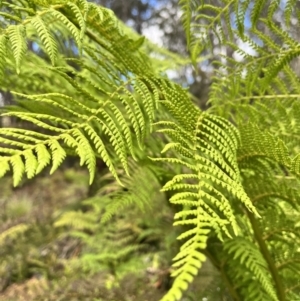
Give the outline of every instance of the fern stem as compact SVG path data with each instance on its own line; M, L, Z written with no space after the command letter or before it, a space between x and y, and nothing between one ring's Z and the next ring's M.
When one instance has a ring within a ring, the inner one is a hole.
M254 216L251 212L247 211L247 214L253 229L255 238L259 246L263 256L267 263L276 288L278 298L280 301L284 301L286 300L286 296L284 288L277 269L269 251L264 239L262 238L261 231L260 231L258 223Z
M254 99L259 99L257 100L264 99L272 99L272 100L276 98L282 98L284 99L288 97L291 98L299 98L299 94L276 94L276 96L272 95L259 95L257 96L253 95L249 96L245 96L237 98L234 99L234 102L238 102L242 100L249 100L249 98Z
M224 263L223 262L221 265L207 249L202 252L205 254L205 255L211 262L216 269L220 271L221 277L224 282L226 286L229 291L230 296L232 297L234 301L242 301L242 299L240 299L240 297L237 292L230 280L223 267L226 264Z

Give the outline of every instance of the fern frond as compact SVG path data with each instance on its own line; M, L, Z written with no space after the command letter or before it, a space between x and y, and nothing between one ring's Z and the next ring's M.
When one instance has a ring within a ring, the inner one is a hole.
M210 95L211 112L201 112L191 101L186 91L161 76L143 50L146 43L143 38L124 33L112 12L87 1L44 0L8 2L0 18L3 29L0 34L0 63L1 89L16 90L14 97L15 105L4 109L3 117L13 117L30 125L30 130L19 128L0 128L0 177L11 171L15 187L21 182L24 175L31 179L49 165L51 174L59 167L68 155L78 155L81 165L86 165L92 182L95 177L97 159L102 159L109 171L104 180L106 185L95 196L82 202L93 207L89 212L73 212L62 214L54 226L74 228L71 234L79 238L98 255L87 253L84 262L90 270L95 263L96 269L106 264L115 267L130 254L137 254L141 245L136 244L158 230L144 229L145 221L136 212L149 207L150 202L165 200L165 194L159 194L160 180L166 183L162 189L176 209L174 225L184 226L178 238L183 243L173 263L174 284L163 300L179 300L198 272L207 256L213 261L231 290L246 301L284 300L284 296L295 296L295 276L299 277L299 252L290 246L299 244L298 224L300 156L299 139L300 135L299 76L292 63L299 55L299 42L285 29L288 25L280 27L273 22L279 7L284 11L286 23L292 21L294 0L287 1L283 8L278 0L264 1L246 1L224 0L217 3L189 0L180 0L189 50L194 65L200 62L199 54L211 51L214 44L228 52L215 59L215 75ZM26 53L27 39L35 43L42 55L38 57L34 51ZM149 168L146 156L152 156L155 163L163 163L167 170L163 172L157 166ZM252 54L239 46L239 42L246 43ZM48 54L54 67L50 67L43 54ZM17 76L13 70L14 60L18 73L22 66L22 74ZM250 12L251 26L245 26L247 16ZM157 133L150 137L152 126L158 127ZM162 148L163 159L157 155L157 148ZM259 221L253 217L258 213L263 217ZM90 229L94 235L85 234L84 229ZM130 156L139 162L133 165ZM269 31L259 30L261 26ZM6 74L12 75L8 81Z
M171 157L153 160L158 161L165 161L180 164L191 173L177 175L163 187L163 191L178 191L171 197L170 202L183 207L175 216L175 225L191 225L192 229L181 234L179 238L187 240L182 246L178 254L174 259L176 269L173 274L176 278L173 286L162 300L179 300L183 291L195 276L205 258L201 250L206 249L206 241L211 228L216 232L218 237L222 240L222 233L231 236L228 226L232 227L234 234L239 232L233 211L233 205L229 200L229 195L244 203L250 210L256 213L254 206L244 191L240 181L239 171L236 160L236 153L238 145L238 136L234 126L222 119L199 111L197 120L193 124L193 130L190 129L191 124L184 126L183 116L185 112L180 113L175 110L174 118L179 122L158 122L160 126L169 126L161 132L170 133L173 141L167 145L163 151L172 151L179 159ZM173 107L167 102L167 107L172 109L173 114ZM188 115L198 114L190 110Z
M262 174L256 173L255 172L255 176L244 176L244 185L245 189L252 201L258 209L262 208L264 211L267 206L274 207L273 204L281 200L285 202L291 206L295 209L299 208L298 207L298 201L297 190L298 184L296 178L286 179L282 176L275 176L270 173L268 177L262 178ZM274 168L272 171L274 172Z
M36 172L36 174L40 173L50 162L51 158L51 156L47 148L44 144L38 144L35 150L37 154L37 161L38 165L35 172Z
M2 81L2 77L4 76L5 63L5 59L7 54L7 37L5 35L1 35L0 38L0 78Z
M267 272L267 265L259 250L255 245L248 241L244 238L240 237L237 237L231 240L226 240L224 248L227 252L233 256L233 261L237 261L244 266L247 271L248 269L250 273L257 278L263 288L266 292L273 300L277 301L278 299L275 291L274 286L268 273Z
M14 226L13 226L6 230L1 233L0 234L0 245L4 243L7 238L14 238L23 233L29 228L29 225L22 223L21 223Z
M72 85L78 92L87 96L90 101L84 103L70 96L60 93L53 93L42 95L31 95L15 94L21 97L30 100L30 102L22 101L25 108L28 103L32 111L34 101L37 105L34 113L24 111L19 108L9 108L10 112L2 116L15 116L23 120L28 121L46 130L56 134L56 138L51 139L51 135L40 136L37 140L33 131L28 138L17 129L10 129L10 135L13 135L14 139L2 138L3 142L19 147L19 156L24 156L23 150L30 147L38 165L38 172L49 163L48 159L44 162L39 162L39 157L36 149L37 145L47 145L46 151L50 147L52 162L51 173L55 171L65 158L66 154L63 150L65 145L74 150L81 157L81 164L86 164L90 172L90 181L94 179L95 163L94 150L103 159L113 174L117 176L111 156L101 135L107 136L117 156L123 165L124 169L128 173L127 158L128 153L135 157L133 150L133 136L130 127L131 123L136 134L138 144L142 146L143 141L150 128L149 121L154 120L154 112L157 106L157 97L153 98L152 93L158 96L160 87L155 83L156 79L151 79L145 76L140 78L133 77L123 81L115 73L119 72L118 68L109 71L108 66L103 65L103 70L97 70L87 58L86 63L81 64L84 69L93 72L97 77L91 81L86 75L78 74L78 81L65 74L71 69L59 68L50 69L58 73ZM89 49L92 58L96 58L97 54L93 50ZM27 146L19 141L30 141L31 146ZM0 134L6 136L9 132L1 129ZM103 82L103 86L95 81L98 77ZM95 90L88 91L86 87L91 85ZM114 75L113 80L104 72ZM16 179L21 179L20 175L21 169ZM54 108L59 108L59 115L57 112ZM128 117L124 118L124 111ZM18 181L14 180L16 186ZM101 91L101 96L97 95ZM5 161L9 160L6 156ZM100 133L96 134L99 129ZM32 177L33 170L30 174Z
M81 41L80 32L76 26L63 14L57 10L53 9L50 9L51 18L52 17L54 17L54 19L61 21L71 33L72 35L75 39L79 48L81 48Z
M180 3L183 12L182 16L183 24L186 33L188 48L189 49L192 62L195 63L198 56L207 45L210 49L213 44L210 37L211 31L220 41L224 40L227 35L233 36L230 13L231 13L235 1L221 1L221 5L214 5L205 3L201 0L200 2L192 0L181 0ZM219 26L220 22L223 25Z
M85 33L86 27L86 18L85 14L86 14L88 9L88 5L87 2L81 1L86 4L84 4L83 13L77 5L71 2L67 2L67 6L71 9L75 16L80 28L80 39L82 42Z
M42 18L38 16L35 16L31 21L31 22L36 29L38 34L40 37L51 60L53 66L55 63L55 61L57 57L57 47L56 42L50 32Z
M285 18L285 21L288 26L289 26L289 25L291 18L292 12L293 12L296 5L297 5L297 1L295 0L287 0L285 4L284 14Z
M192 11L193 13L192 7L193 3L195 7L195 2L191 1L187 1L181 0L179 3L180 6L181 4L181 8L183 12L182 18L183 26L185 30L186 34L187 43L188 47L191 43L191 34L190 27L192 19Z
M241 146L238 151L238 161L243 164L243 161L251 160L251 158L260 157L265 158L278 163L288 168L292 172L299 175L299 157L298 155L292 159L289 153L287 147L282 140L266 132L265 133L259 130L257 126L251 124L241 127L242 142Z
M52 156L52 167L50 171L50 174L54 173L54 172L61 164L65 158L66 157L66 153L57 140L54 139L49 141L49 146Z
M252 1L248 0L247 0L240 2L236 1L235 8L235 14L236 12L235 20L236 26L240 35L243 37L244 35L245 27L244 29L245 17L246 13L249 8L250 2Z
M72 229L83 230L85 229L92 230L96 228L96 223L97 217L88 213L84 213L80 211L71 211L63 213L60 217L54 224L55 227L64 227L66 226L74 228Z
M80 159L80 165L84 165L86 163L90 176L90 184L93 182L95 171L96 160L94 151L91 146L89 142L85 136L79 129L75 129L75 130L70 133L72 134L78 143L78 145L80 145L83 147L78 148L78 152Z
M131 168L133 176L129 178L124 178L124 184L128 191L124 192L119 189L110 193L109 198L111 199L109 203L106 207L106 212L102 215L101 222L105 223L112 218L113 215L117 214L120 210L133 205L137 206L140 210L145 212L150 206L151 200L159 197L160 184L158 180L151 170L144 167L140 167L135 164L131 164ZM102 188L99 193L106 190L112 190L111 184L106 186ZM137 186L136 183L140 183Z
M9 41L10 41L14 57L16 63L16 67L17 73L20 73L20 70L21 62L27 49L27 46L25 40L26 30L24 25L20 24L21 25L11 25L7 30Z
M255 1L254 5L251 12L251 20L253 25L252 26L257 24L258 19L261 17L262 13L262 11L264 7L267 3L269 1L265 0L261 0L263 1Z

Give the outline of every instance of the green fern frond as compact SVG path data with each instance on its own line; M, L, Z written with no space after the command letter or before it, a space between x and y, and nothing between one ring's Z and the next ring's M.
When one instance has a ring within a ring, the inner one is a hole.
M53 139L48 142L50 150L51 150L52 158L52 167L50 171L50 174L53 174L55 170L59 167L65 158L66 157L66 153L57 140Z
M37 162L38 164L36 170L36 174L40 173L50 162L51 158L51 156L47 148L44 144L38 144L35 150L37 154Z
M286 5L281 6L278 0L270 1L254 1L253 8L249 1L234 1L235 5L235 21L237 29L232 29L238 38L231 39L230 35L226 34L222 43L228 50L229 55L222 55L221 58L216 57L214 62L217 66L215 79L210 92L210 102L215 105L214 110L217 110L220 115L227 118L229 117L238 122L242 110L250 110L259 103L263 103L269 97L284 99L294 98L299 97L299 77L293 63L299 55L297 39L291 33L286 26L280 26L277 23L275 14L281 9L284 13L289 11L291 7ZM243 24L246 23L248 11L251 15L251 28L245 29ZM244 46L240 47L237 42L239 38L242 41ZM290 22L290 16L286 20L286 25ZM222 27L221 20L217 22ZM246 116L242 123L249 118ZM235 54L240 55L237 60ZM253 106L247 106L250 102Z
M0 245L4 243L7 238L14 238L23 233L29 228L29 225L23 223L19 223L21 224L18 224L9 228L1 233L0 234Z
M231 236L228 226L232 227L233 233L237 234L239 230L233 211L233 205L229 200L229 195L244 203L252 211L257 213L252 203L244 191L240 181L239 171L236 160L236 153L238 145L238 135L235 128L228 122L215 116L199 112L197 121L193 125L192 132L187 124L184 130L184 121L181 122L185 113L176 111L174 118L181 121L180 123L166 122L159 122L158 125L170 127L161 131L167 133L171 133L172 141L163 149L176 154L177 158L168 157L161 159L153 159L157 161L164 161L181 164L186 169L191 171L181 175L177 175L163 187L163 191L178 191L171 197L170 202L184 207L175 216L175 225L191 225L192 229L181 234L179 239L186 239L175 259L174 267L178 267L173 274L176 278L173 286L162 300L177 300L181 298L182 290L186 290L188 284L192 281L205 258L201 251L206 248L206 241L211 228L216 232L218 237L222 240L222 233Z
M183 26L185 30L187 42L187 45L190 46L191 42L191 31L190 27L192 19L193 7L192 7L194 3L195 6L195 2L191 1L188 1L183 0L179 1L179 5L181 5L181 8L183 12L182 18Z
M265 158L269 160L274 161L289 169L291 172L299 175L299 155L293 158L291 158L287 147L282 140L276 137L269 133L260 131L258 127L252 124L250 124L240 128L241 135L242 139L242 144L238 151L238 160L242 165L244 160L246 164L247 160L255 159L255 158L260 157Z
M5 3L4 8L13 13L11 15L5 12L1 13L5 19L7 26L1 34L2 40L5 35L10 41L13 54L15 59L17 72L20 73L20 64L24 56L27 49L26 42L26 30L30 31L31 29L29 25L33 25L37 32L46 51L50 58L53 66L57 57L57 41L54 40L53 33L59 28L65 35L65 29L69 31L71 35L76 41L79 48L81 49L83 40L87 26L87 22L90 22L87 15L92 4L84 1L73 2L63 1L55 1L52 6L46 1L36 2L36 6L31 6L27 1L20 3L21 6ZM111 22L113 18L113 14L107 14L106 9L98 7L98 11L104 14ZM12 21L18 24L12 25L8 24ZM61 25L65 28L62 30ZM92 26L91 22L88 26Z
M7 19L15 21L19 23L22 22L22 19L21 19L17 16L9 14L4 12L0 12L0 15L6 18Z
M187 290L189 283L194 279L206 258L201 252L197 251L197 248L202 249L206 248L206 243L207 235L200 235L198 229L198 233L190 243L190 246L181 246L186 250L183 250L173 259L177 261L173 266L179 268L172 274L175 278L172 288L168 292L161 300L162 301L180 300L182 296L182 291ZM208 231L202 230L204 234L208 234Z
M71 227L74 229L81 230L85 229L92 230L96 228L96 223L97 217L88 213L84 213L80 211L68 211L70 212L65 212L54 224L55 227L64 227L66 226Z
M50 9L51 18L53 16L55 19L61 21L71 33L72 35L75 39L79 48L81 48L81 43L80 32L78 29L65 15L54 9Z
M184 27L187 39L187 44L190 54L192 62L195 63L198 56L206 46L212 47L212 42L210 38L210 32L211 30L220 41L224 40L227 35L233 36L233 32L231 26L231 19L230 15L235 1L221 1L221 5L214 5L205 3L201 0L200 2L192 0L181 0L180 3L183 12L182 17ZM222 26L218 25L223 22Z
M236 26L241 37L245 36L244 35L245 27L244 29L244 24L246 12L249 7L251 0L247 0L240 2L236 1L235 7L235 11L236 15L235 18Z
M67 6L71 9L75 16L80 28L80 40L82 41L85 34L86 26L86 17L85 15L88 9L88 6L86 2L85 3L83 13L82 12L78 6L71 2L67 2Z
M117 176L111 157L100 134L107 136L117 156L123 165L124 169L128 173L127 160L127 154L131 153L134 158L132 132L130 128L131 123L138 143L141 147L146 134L150 129L149 121L154 121L154 112L157 106L157 97L160 87L156 83L156 78L151 79L145 76L140 78L131 78L122 82L116 74L118 69L109 70L107 66L103 65L103 71L113 75L113 82L106 74L92 66L91 62L87 59L85 64L81 64L84 69L92 72L103 82L104 86L90 81L87 76L79 73L76 81L66 74L71 69L57 68L50 69L58 73L72 85L78 92L87 96L90 101L83 103L73 97L59 93L53 93L42 95L31 95L15 94L31 102L21 101L25 108L27 104L33 110L33 103L38 104L34 113L11 107L3 116L15 116L23 120L28 121L48 131L55 133L57 138L46 135L37 140L33 132L27 137L17 129L11 129L10 133L14 138L2 138L2 141L20 148L18 154L24 158L23 150L29 147L37 160L38 172L49 163L47 157L44 163L39 161L38 151L34 148L41 144L47 145L51 151L52 164L51 173L55 171L65 158L64 143L80 155L81 164L86 164L90 172L90 181L94 180L95 160L94 154L95 148L108 166L113 174ZM21 168L15 181L15 186L21 179L21 172ZM95 93L86 89L90 84L95 89ZM96 58L96 53L89 49L92 58ZM27 146L20 141L30 141L31 146ZM1 130L1 135L7 135L6 129ZM96 126L100 126L101 133L95 134L98 130ZM128 117L124 118L124 109ZM54 108L60 109L58 114ZM30 178L33 174L33 169L30 173ZM5 156L4 161L10 160ZM102 95L96 95L100 91ZM122 84L117 86L117 82ZM152 97L152 93L157 96ZM7 164L3 163L7 168Z
M34 177L36 173L36 170L38 165L37 160L35 156L31 150L27 150L23 153L25 160L25 171L29 179Z
M88 123L84 128L87 133L92 141L93 141L95 148L98 152L103 160L106 164L114 177L118 180L118 176L115 168L113 164L113 161L111 157L105 147L105 145L104 143L95 130Z
M299 141L300 133L300 90L298 70L293 66L293 60L299 56L299 41L286 29L293 20L295 0L290 0L283 6L277 1L224 0L217 3L191 0L180 0L191 59L195 66L200 62L199 53L211 51L214 44L228 53L214 58L215 74L210 94L211 111L203 113L191 102L187 92L179 86L161 77L144 52L146 41L141 37L128 34L111 11L83 0L73 1L22 1L2 4L0 44L0 75L2 79L1 90L17 90L14 96L15 106L5 107L2 117L15 117L23 128L22 121L30 124L30 130L18 128L0 128L0 176L4 176L11 171L15 187L21 182L23 177L32 178L49 165L51 174L59 167L68 155L78 155L81 165L86 165L90 175L90 184L96 177L96 160L101 159L108 168L103 187L96 196L84 201L84 205L93 206L86 212L63 213L55 223L57 227L70 226L72 235L80 238L96 255L85 252L84 264L90 269L107 264L117 269L117 265L129 255L137 254L140 247L137 243L160 230L143 229L145 224L138 212L156 201L161 206L166 194L176 212L174 225L183 226L178 238L183 243L173 263L174 284L163 300L180 300L184 292L195 277L207 256L219 270L235 299L248 301L282 300L294 297L297 293L295 278L299 277L299 250L290 246L299 244L298 226L300 155ZM27 40L33 41L42 52L41 58L33 51L26 53ZM282 9L286 25L281 28L274 22L278 9ZM148 167L146 156L154 157L153 161L165 164ZM239 47L240 42L246 43L253 53ZM152 126L158 127L157 133L150 137ZM50 67L44 53L48 55L55 67ZM22 66L22 74L15 75L14 61L18 72ZM251 26L245 26L248 16L250 12ZM164 181L163 193L157 193ZM158 148L162 149L163 159L158 154ZM137 164L132 164L130 156L137 160ZM254 219L258 212L262 218ZM84 232L89 228L93 235ZM122 182L125 188L117 186Z
M13 173L13 182L14 186L16 186L21 182L25 169L24 163L20 156L15 156L14 158L13 156L10 162L12 167Z
M34 141L34 144L28 145L14 140L10 138L1 138L2 142L13 145L20 148L12 157L4 156L0 157L1 164L6 172L8 161L12 164L14 175L14 184L15 186L19 184L22 178L24 171L24 164L22 158L24 156L26 163L31 157L31 163L35 162L37 163L31 166L31 171L27 173L31 177L35 175L48 165L51 157L52 159L52 167L49 174L52 174L61 164L66 156L66 152L58 140L64 141L70 147L74 148L79 155L81 160L81 164L86 164L90 172L90 178L92 182L95 170L95 155L90 142L80 129L63 130L57 127L49 126L45 123L40 123L45 129L55 130L59 133L57 137L42 135L38 135L38 137L43 139L36 139L36 133L31 131L25 131L21 132L17 129L0 129L0 135L15 137L20 140L29 140ZM108 164L114 175L115 173L113 167L103 143L100 150L99 140L100 138L97 139L92 128L88 128L88 125L84 125L88 130L87 134L92 134L91 139L95 144L103 158ZM34 121L39 124L38 119L28 118L24 115L20 115L21 118L30 121ZM24 138L23 133L27 135Z
M0 38L0 78L2 81L2 77L4 76L5 63L5 59L7 54L7 37L5 35L1 35Z
M270 83L284 67L288 65L292 60L300 55L300 47L298 46L299 47L290 50L286 50L284 49L280 54L279 52L278 57L274 62L269 68L266 68L265 73L266 75L263 81L262 85L267 87Z
M159 197L159 189L161 188L158 180L151 170L144 167L140 167L135 164L131 164L131 168L133 176L129 178L124 178L123 181L127 191L125 192L118 189L110 194L109 197L111 199L109 203L106 207L105 213L102 215L101 222L105 223L112 218L112 216L119 212L120 210L133 205L137 206L140 210L145 212L150 206L151 200ZM112 190L111 185L107 185L107 187L103 187L99 192L107 190ZM140 183L137 186L136 183Z
M80 164L81 166L85 164L86 163L90 176L90 184L92 183L95 175L95 172L96 160L94 151L91 146L89 142L83 133L78 129L74 129L71 133L74 137L78 143L78 145L80 145L83 147L78 147L78 152L80 159Z
M35 16L31 21L31 22L36 29L42 41L45 46L45 48L51 60L52 65L54 65L57 57L57 47L56 42L50 32L42 18L38 16Z
M296 178L289 179L285 179L284 176L275 176L270 173L267 177L263 177L262 174L256 173L255 172L255 176L244 176L244 185L245 189L252 201L258 209L262 208L264 211L267 206L274 207L271 203L276 203L281 200L287 203L295 209L297 209L298 205L297 186L298 186Z
M10 41L14 57L16 63L16 67L17 73L20 73L20 70L21 62L27 49L27 46L25 41L26 29L24 25L20 24L21 25L11 25L7 30L9 41Z
M250 157L261 156L265 156L271 158L284 165L289 166L291 161L289 157L288 150L287 148L281 140L275 137L270 134L261 132L258 127L252 124L250 124L240 128L242 143L238 155L238 161L245 160Z
M260 1L255 1L251 13L251 21L253 25L252 26L257 24L258 19L261 17L262 11L264 7L268 1L266 0L262 0Z
M297 5L297 1L295 0L287 0L285 4L284 14L285 18L285 21L288 27L291 19L292 12L293 12L296 5Z
M246 270L249 270L251 274L257 278L263 288L266 292L273 300L277 301L278 299L275 291L274 286L267 272L267 265L258 248L250 242L241 237L237 237L231 240L226 240L224 245L224 249L229 253L227 254L232 254L233 261L237 261L244 266Z

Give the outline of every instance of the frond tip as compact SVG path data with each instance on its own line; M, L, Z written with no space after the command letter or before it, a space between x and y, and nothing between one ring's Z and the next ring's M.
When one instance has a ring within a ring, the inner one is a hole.
M172 288L168 292L160 301L170 301L181 300L182 292L187 290L189 284L193 281L194 277L198 274L199 269L201 268L202 264L206 259L205 255L198 250L201 249L205 249L206 245L207 235L210 230L202 230L204 235L197 235L188 241L181 247L180 251L177 255L173 260L176 261L173 265L176 269L172 274L173 277L176 277L173 284Z

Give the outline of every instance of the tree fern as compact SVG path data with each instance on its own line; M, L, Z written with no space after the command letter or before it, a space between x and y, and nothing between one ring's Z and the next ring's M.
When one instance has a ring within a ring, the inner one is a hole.
M299 56L299 42L287 30L295 13L292 8L296 1L288 1L282 9L277 0L252 2L229 0L216 2L180 1L191 60L195 67L209 52L208 60L214 64L215 72L210 93L210 111L203 112L193 104L187 91L167 79L146 54L147 42L142 38L123 30L125 25L118 22L111 11L83 0L70 2L64 1L17 1L13 4L1 3L0 62L1 89L7 88L14 91L15 106L5 107L1 117L12 117L31 126L0 128L0 177L11 172L14 186L20 185L24 174L30 179L49 166L51 174L60 166L68 155L77 155L88 170L91 184L97 175L95 162L102 160L110 172L105 177L109 184L84 203L93 206L93 212L65 212L54 226L70 226L78 229L72 234L83 239L90 246L95 246L95 241L81 230L86 229L97 232L109 248L100 254L88 254L83 263L100 262L116 264L129 255L140 250L139 238L148 236L145 232L134 225L121 240L123 231L128 229L121 218L117 219L120 228L108 223L122 211L127 212L132 208L150 206L152 199L168 196L175 213L175 225L179 226L182 245L174 259L172 274L175 278L173 285L162 301L180 300L207 257L215 265L235 300L289 300L299 293L297 286L299 251L291 247L297 240L299 170L299 76L291 61ZM274 19L281 8L286 27L279 28ZM216 57L212 51L214 44L228 49L227 53ZM28 51L28 41L33 41L41 52L39 57L32 49ZM246 43L253 51L252 55L239 47L239 42ZM245 27L246 14L250 14L251 27ZM159 164L171 172L166 175L158 168ZM108 229L102 228L99 213ZM121 243L117 247L112 245L114 239ZM66 45L74 45L69 53ZM125 190L115 183L125 185ZM161 195L157 191L163 185ZM110 254L118 248L118 254ZM238 54L241 59L237 60L234 54Z

